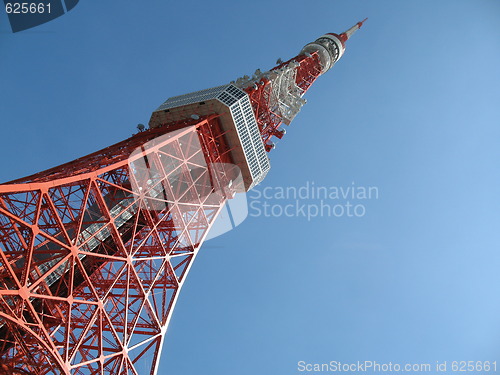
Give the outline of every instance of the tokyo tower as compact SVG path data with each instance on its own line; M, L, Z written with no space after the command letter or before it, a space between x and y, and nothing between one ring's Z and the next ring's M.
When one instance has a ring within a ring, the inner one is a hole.
M129 375L156 374L166 331L182 286L194 259L209 231L228 200L260 183L270 170L269 152L274 148L273 137L280 139L286 134L282 124L289 125L305 102L303 96L317 78L331 68L344 53L346 41L363 25L363 20L341 34L329 33L306 45L298 55L265 72L258 70L251 77L244 76L228 84L167 99L152 115L148 127L127 139L97 152L48 170L0 185L0 374L72 374L83 375L98 374ZM137 370L138 364L147 362L147 372Z

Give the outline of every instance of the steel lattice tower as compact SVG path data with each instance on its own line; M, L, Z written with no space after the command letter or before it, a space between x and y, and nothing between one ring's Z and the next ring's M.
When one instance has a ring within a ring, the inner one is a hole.
M229 84L169 99L152 114L148 129L103 150L37 174L0 185L0 374L136 374L136 364L146 358L151 362L150 374L156 374L164 336L180 290L196 254L225 203L237 193L249 190L264 178L270 167L267 153L274 148L272 137L282 138L285 132L279 126L289 124L305 102L303 96L317 77L329 70L343 54L346 40L362 26L363 20L342 34L326 34L303 48L299 55L266 72L256 71L252 77L245 76Z

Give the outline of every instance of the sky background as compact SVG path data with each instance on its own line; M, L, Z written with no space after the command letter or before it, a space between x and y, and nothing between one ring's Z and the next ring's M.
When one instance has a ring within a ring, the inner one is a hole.
M151 112L168 97L223 84L243 75L271 68L279 56L284 60L296 55L304 45L327 32L341 32L366 17L370 18L348 43L346 53L333 69L318 79L306 96L308 101L271 154L272 169L261 187L299 187L312 182L319 186L377 186L380 197L362 202L367 209L364 217L319 217L309 221L303 217L250 217L234 230L205 243L185 283L164 344L159 374L276 375L299 374L296 362L365 361L404 363L432 363L448 360L497 361L500 368L500 171L500 2L495 0L401 1L136 1L81 1L71 12L47 24L12 35L5 12L0 11L0 67L1 181L8 181L58 165L130 137L138 123L147 123Z

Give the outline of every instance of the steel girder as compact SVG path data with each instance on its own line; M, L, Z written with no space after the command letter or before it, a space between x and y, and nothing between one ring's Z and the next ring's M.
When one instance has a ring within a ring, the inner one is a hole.
M200 120L175 124L139 133L131 138L101 151L56 168L0 186L0 373L25 374L156 374L162 342L180 290L196 254L225 201L233 192L227 188L231 172L221 166L231 162L215 115Z

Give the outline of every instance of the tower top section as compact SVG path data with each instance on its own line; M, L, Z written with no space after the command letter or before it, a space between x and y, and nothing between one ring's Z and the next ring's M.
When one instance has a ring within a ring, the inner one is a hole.
M341 34L340 33L339 38L343 44L344 43L356 32L356 31L360 29L363 24L368 18L365 18L364 20L357 23L349 29ZM336 34L331 34L334 35Z
M322 74L329 70L342 56L345 50L345 43L363 24L367 19L366 17L364 20L359 22L341 34L332 33L328 33L322 36L315 41L306 45L302 50L300 54L309 54L316 53L319 55L321 66L321 74Z

